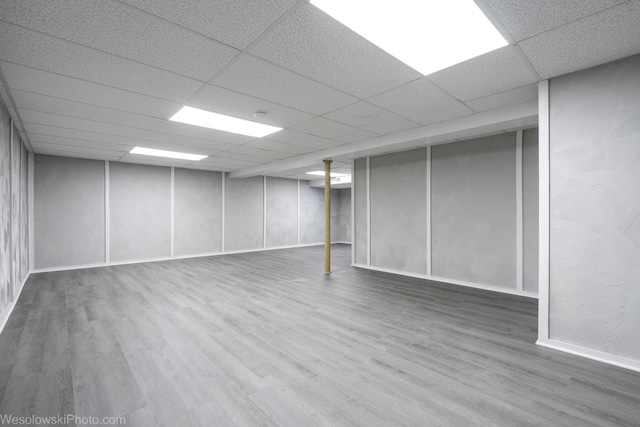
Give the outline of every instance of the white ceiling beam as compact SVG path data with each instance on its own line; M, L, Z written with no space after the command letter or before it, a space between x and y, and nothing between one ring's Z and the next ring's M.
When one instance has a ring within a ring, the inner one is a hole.
M344 160L382 154L387 152L407 150L416 147L422 147L492 134L512 129L532 127L537 124L538 118L537 100L516 105L474 114L456 119L375 138L315 152L291 158L237 170L230 173L230 178L243 178L260 175L267 175L287 170L317 165L325 159Z

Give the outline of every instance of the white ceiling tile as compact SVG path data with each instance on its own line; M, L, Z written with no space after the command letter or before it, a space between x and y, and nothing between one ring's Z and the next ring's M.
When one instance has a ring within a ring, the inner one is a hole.
M213 155L200 161L197 163L206 164L224 164L229 165L235 168L243 167L247 167L257 165L263 163L262 161L253 161L245 159L238 159L222 158L215 155Z
M250 96L212 85L208 85L187 101L188 105L194 107L232 116L235 117L280 127L287 127L306 120L314 116L307 113L280 105L261 99ZM253 117L256 111L263 111L267 115L259 120Z
M97 121L131 127L151 130L160 124L162 120L157 118L91 105L33 93L19 90L13 90L12 94L18 108L23 109L52 113L73 117Z
M325 115L326 118L372 132L380 135L384 135L414 128L420 126L415 122L404 118L365 101L360 101Z
M536 84L526 86L473 100L467 101L466 104L471 108L478 112L485 111L498 108L530 101L537 99L538 93L538 88Z
M113 143L84 139L80 139L48 135L29 133L29 138L32 143L53 144L75 147L85 147L103 150L122 152L129 152L136 145L133 140L131 144Z
M277 64L335 88L361 98L368 97L420 77L419 73L380 49L312 5L304 4L258 41L249 51L254 54Z
M180 107L179 103L159 99L119 89L109 87L64 76L5 62L0 62L0 66L10 88L22 90L74 101L94 105L160 118L168 118Z
M226 172L230 172L239 168L231 165L217 164L202 164L202 162L197 162L190 165L185 166L184 169L203 170L207 171Z
M346 105L356 102L357 98L342 92L256 57L245 54L212 80L213 84L300 110L319 115L329 112Z
M294 153L287 153L244 146L239 146L226 151L229 153L235 153L242 154L264 158L268 158L273 160L277 160L291 157L297 155Z
M526 62L512 45L504 47L429 75L428 79L432 81L460 100L465 101L482 97L531 84L537 82L537 78Z
M427 125L468 115L474 112L457 99L448 94L426 79L422 78L367 99L372 103L423 125Z
M346 144L344 142L326 138L322 138L317 136L289 129L283 129L283 130L275 133L268 136L269 139L272 140L319 149L326 149L335 147Z
M257 138L228 132L220 131L203 127L165 120L155 131L161 133L170 134L189 138L215 141L235 145L242 144L253 140Z
M493 11L495 16L503 25L516 41L522 40L595 13L624 2L625 0L538 0L516 1L492 0L483 0Z
M297 0L184 0L121 0L124 2L178 24L182 26L239 49L243 49L271 25L294 4Z
M5 21L124 57L163 69L204 81L208 80L240 51L154 16L117 1L107 0L67 0L63 2L32 0L3 0L0 4L0 15Z
M103 156L111 158L123 156L127 151L119 151L90 147L65 145L49 143L33 142L32 145L36 153L41 151L40 150L51 150L59 152L70 152L80 154L91 154L97 156Z
M222 152L218 153L214 157L221 159L232 159L244 161L249 162L253 162L257 164L261 164L270 162L275 160L270 157L261 156L249 155L227 151Z
M83 153L72 151L63 151L55 149L47 149L42 148L33 150L37 154L49 155L53 156L68 157L85 159L107 161L118 161L121 156L119 155L109 155L102 153L98 152L94 153Z
M26 126L29 137L36 137L36 135L43 135L64 138L102 142L111 144L134 145L137 143L137 139L124 136L120 136L66 128L32 123L28 123Z
M295 130L317 136L346 142L356 142L376 137L377 135L373 133L337 122L321 117L316 117L307 121L291 127Z
M172 167L182 167L195 163L190 160L186 160L166 158L160 157L135 154L128 153L119 160L120 162L150 165Z
M0 47L0 56L6 61L76 78L176 102L183 102L201 86L203 82L110 54L26 29L0 21L0 39L4 40Z
M98 133L119 136L136 139L140 138L147 134L147 130L140 129L81 119L53 114L21 109L20 114L28 132L30 131L29 124L38 124Z
M547 32L526 40L520 43L522 49L542 78L546 79L640 53L640 1L630 1L618 6L614 7L559 28Z
M202 148L210 152L215 152L232 148L238 144L230 144L211 140L192 138L184 136L167 134L159 132L152 132L144 138L140 140L141 144L147 141L154 142L165 143L177 146Z
M312 152L319 150L318 149L311 147L300 145L281 142L272 140L266 138L262 138L243 145L246 147L250 147L295 154L304 154Z

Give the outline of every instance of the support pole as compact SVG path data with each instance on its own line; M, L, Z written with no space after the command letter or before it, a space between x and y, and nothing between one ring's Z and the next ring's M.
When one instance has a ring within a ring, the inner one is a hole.
M331 275L330 266L330 255L331 233L330 214L331 216L331 199L330 195L331 187L330 166L333 160L323 160L325 167L325 237L325 252L324 275Z

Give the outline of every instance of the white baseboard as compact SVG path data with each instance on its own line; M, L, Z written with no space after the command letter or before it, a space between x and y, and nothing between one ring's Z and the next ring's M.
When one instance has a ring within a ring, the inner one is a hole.
M204 253L198 254L182 255L171 257L167 257L122 261L117 261L105 263L98 263L70 266L54 267L40 268L33 270L33 273L41 273L74 270L112 266L135 264L166 261L214 256L258 252L283 249L287 249L307 247L324 245L324 243L312 243L306 244L284 246L244 250ZM347 242L332 242L332 244L351 244Z
M22 282L20 286L17 294L14 300L10 305L0 321L0 334L3 331L16 305L19 298L24 287L32 272L28 272L25 278Z
M427 275L428 274L415 273L391 269L386 268L362 265L363 264L352 264L354 267L383 272L421 279L462 286L485 290L502 293L520 296L537 299L538 295L532 292L520 291L516 289L505 288L488 285L469 282Z
M609 353L555 340L551 339L538 339L536 344L540 346L560 351L582 357L619 367L638 372L640 372L640 360L628 358Z

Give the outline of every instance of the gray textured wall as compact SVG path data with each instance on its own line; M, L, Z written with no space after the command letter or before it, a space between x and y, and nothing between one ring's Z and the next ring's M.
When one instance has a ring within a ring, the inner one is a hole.
M492 286L515 288L516 262L516 198L515 181L516 173L515 150L515 132L436 146L432 148L432 274L436 276Z
M259 249L264 247L264 209L263 205L264 191L264 182L262 176L243 179L226 179L225 196L225 251L233 251Z
M11 197L11 160L10 153L11 135L9 114L4 107L0 107L0 317L2 319L6 313L12 301L11 256L11 235L12 223L10 215Z
M538 185L539 181L538 142L538 128L523 131L522 187L523 209L523 283L525 291L536 293L538 292L538 273L539 253L538 249L539 237L539 193Z
M124 261L170 257L171 235L171 168L114 162L110 162L110 261Z
M222 173L216 172L175 168L174 173L174 251L176 256L221 252L222 216L222 205L221 201L222 185Z
M371 200L371 265L374 266L415 273L426 274L426 148L374 157L370 158Z
M341 242L351 242L352 238L351 229L351 195L352 193L350 188L337 190L337 194L336 199L338 203L338 207L336 215L336 222L331 226L337 229L334 241Z
M298 184L297 180L279 178L267 177L266 206L266 246L270 248L276 247L297 245L298 235Z
M550 338L633 359L640 360L640 116L640 55L628 59L553 79L550 83L550 243Z
M367 194L366 179L367 175L366 166L366 159L357 159L354 163L354 167L352 187L354 203L354 215L353 226L355 229L355 241L351 243L355 245L355 258L354 263L362 265L367 265Z
M300 215L301 229L300 244L309 244L322 243L324 240L324 188L314 188L309 185L309 181L300 181Z
M0 106L0 324L5 319L13 302L17 298L20 287L28 273L29 252L26 243L28 239L28 187L27 182L28 172L27 151L19 136L18 132L14 126L13 139L11 137L12 126L10 116L4 106Z
M101 263L105 261L105 216L104 212L105 170L104 162L43 155L35 155L34 188L35 268L43 268Z

